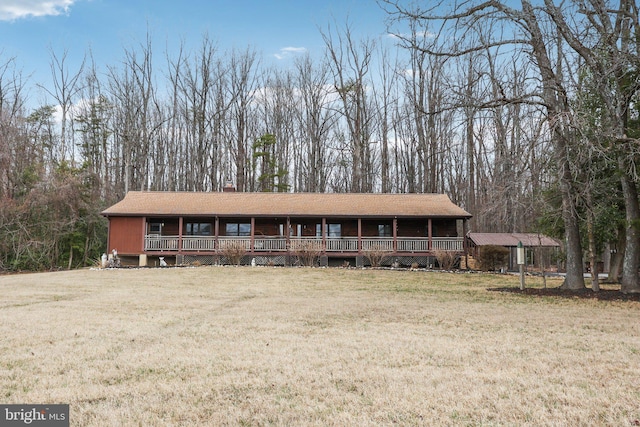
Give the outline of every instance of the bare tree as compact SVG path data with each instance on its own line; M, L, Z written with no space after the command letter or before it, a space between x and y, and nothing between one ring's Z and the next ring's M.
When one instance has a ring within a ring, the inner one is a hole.
M332 156L329 144L329 133L335 122L337 116L329 107L330 102L329 79L329 68L326 62L314 64L309 54L296 61L296 85L300 95L300 103L297 116L298 124L299 143L296 150L295 163L296 177L294 187L297 191L320 192L326 191L328 178L330 173Z
M59 144L60 156L58 161L67 159L74 162L74 145L67 142L69 114L73 106L76 97L82 90L82 77L85 65L85 58L83 58L76 72L69 72L67 61L68 51L64 50L60 57L54 52L52 48L49 48L51 56L50 68L52 75L53 89L49 90L46 86L41 86L57 101L61 111L60 126L60 137Z
M112 179L113 175L111 168L112 134L113 136L112 122L113 106L103 91L97 67L91 55L91 62L85 74L85 80L81 94L83 101L76 106L74 131L79 134L80 155L89 172L96 175L98 190L102 198L109 199L113 184Z
M22 75L16 67L15 57L1 60L0 64L0 199L12 198L19 190L19 180L27 165L23 163L31 159L22 151L27 149L25 129L22 125L22 121L24 114L24 83Z
M334 35L330 29L322 34L332 68L335 90L341 102L340 112L344 119L348 132L344 137L348 139L347 144L350 155L351 174L349 192L368 192L373 190L373 181L371 151L370 147L371 141L373 112L369 104L367 85L370 65L375 43L371 40L363 40L359 42L355 40L348 24L344 30Z
M187 180L189 189L199 191L218 187L217 173L219 164L216 160L219 147L217 143L219 139L212 135L216 128L216 120L225 110L217 111L216 90L217 83L222 77L219 72L216 55L217 51L212 41L205 34L200 50L192 63L188 64L182 77L181 91L184 98L183 112L185 119L186 132L185 137L188 148L185 153L188 169Z
M379 174L380 178L380 190L384 193L388 193L392 191L390 146L393 142L389 141L391 133L392 119L393 109L397 107L399 96L397 92L398 88L398 82L397 61L392 61L390 51L384 48L380 48L379 84L373 88L375 97L377 124L376 129L377 139L376 144L379 148L380 154Z
M528 0L522 0L522 9L514 9L501 2L496 1L456 4L451 11L442 13L437 7L424 10L404 8L398 1L384 1L391 12L404 19L418 19L437 31L434 44L427 46L421 45L414 48L436 57L456 57L506 46L511 46L527 54L537 68L540 84L539 92L524 94L516 99L501 96L492 100L495 105L517 102L537 102L545 108L547 120L555 151L555 164L559 173L559 180L563 204L562 211L567 243L567 274L564 286L571 289L584 289L581 239L574 197L571 163L567 155L573 141L571 137L570 107L560 64L554 67L548 48L553 41L542 32L540 21L544 16L539 17ZM486 38L484 29L489 27L494 30ZM562 52L562 46L554 46L557 52Z
M181 133L184 127L181 122L180 105L181 87L181 79L186 60L184 52L184 47L181 42L177 53L176 58L171 58L167 55L167 77L170 87L169 99L167 101L168 118L167 127L164 137L166 150L165 161L163 165L166 172L166 181L164 188L169 191L184 190L186 173L183 169L182 164L181 154L183 150L181 142Z
M253 49L248 49L244 52L233 51L230 58L229 71L230 109L229 124L230 152L233 163L232 167L235 171L235 183L238 191L248 191L248 185L251 181L248 168L249 162L249 146L255 138L251 128L254 117L250 114L251 106L257 87L257 54Z
M287 191L291 186L291 176L295 176L295 163L292 158L293 153L298 151L294 148L296 141L297 118L300 107L300 97L295 86L294 73L287 71L281 72L272 68L269 73L264 74L265 79L256 97L257 110L256 112L259 117L258 132L261 136L254 141L253 166L258 168L258 162L261 169L256 176L257 180L256 184L260 191Z
M160 124L154 121L154 113L159 107L155 90L151 41L148 33L145 44L140 45L140 52L133 49L126 50L122 70L113 67L109 68L108 79L108 90L116 108L114 112L114 134L118 152L118 169L122 177L118 184L119 189L125 193L131 189L144 190L150 185L150 164L149 153L153 152L152 148L153 136L160 128Z
M420 167L417 172L418 191L433 193L437 192L442 188L443 168L442 156L444 139L440 133L442 126L442 119L446 109L449 115L450 111L445 104L443 88L445 68L448 57L442 56L429 55L427 50L431 40L421 21L410 21L411 31L404 44L410 50L410 68L406 80L406 97L411 106L411 119L414 125L414 130L417 140L416 153L420 162Z

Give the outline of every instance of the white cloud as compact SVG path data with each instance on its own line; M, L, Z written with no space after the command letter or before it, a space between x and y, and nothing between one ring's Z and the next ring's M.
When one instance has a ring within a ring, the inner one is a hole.
M69 7L77 0L0 0L0 20L7 21L11 21L22 18L33 17L39 17L51 15L57 15L68 12Z
M293 55L303 53L307 51L307 49L303 47L285 47L280 49L279 53L274 54L275 58L279 60L285 59Z

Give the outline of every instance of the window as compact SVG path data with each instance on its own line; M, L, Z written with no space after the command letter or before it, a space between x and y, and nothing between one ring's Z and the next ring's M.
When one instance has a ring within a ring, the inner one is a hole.
M186 234L196 236L211 236L211 223L186 223Z
M316 224L316 237L322 237L322 224Z
M379 224L378 227L378 236L381 237L392 237L392 226L389 224Z
M303 228L302 224L292 224L289 229L290 236L296 236L301 237Z
M239 231L238 235L241 236L250 236L251 234L251 224L249 223L242 223L240 224L239 225Z
M251 236L251 223L226 223L226 236Z
M341 224L328 224L329 237L341 237Z
M149 234L154 234L161 235L162 233L162 226L163 224L159 222L153 222L149 224Z

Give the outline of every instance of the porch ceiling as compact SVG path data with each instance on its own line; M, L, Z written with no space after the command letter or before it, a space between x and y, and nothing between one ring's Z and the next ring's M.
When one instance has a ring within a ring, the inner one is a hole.
M103 216L212 216L274 216L363 217L417 217L470 218L470 214L452 202L446 194L410 194L316 193L242 193L206 192L129 192L123 200L102 212Z

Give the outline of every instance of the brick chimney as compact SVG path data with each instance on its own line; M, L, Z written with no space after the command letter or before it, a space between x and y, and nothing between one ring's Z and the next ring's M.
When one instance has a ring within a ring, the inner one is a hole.
M236 192L236 189L232 182L229 180L228 180L223 188L223 192Z

